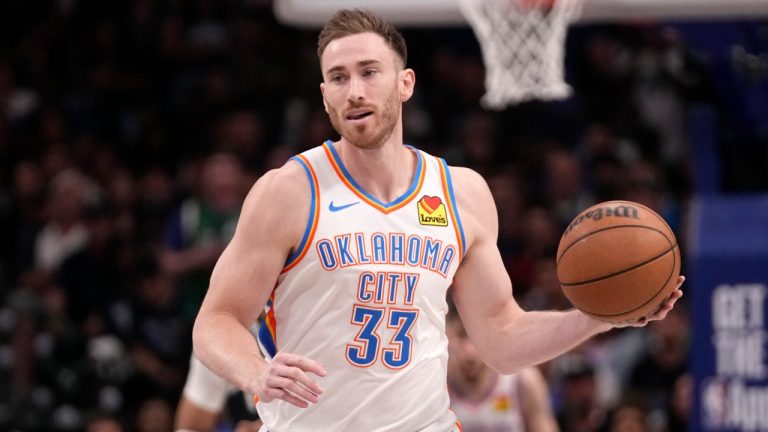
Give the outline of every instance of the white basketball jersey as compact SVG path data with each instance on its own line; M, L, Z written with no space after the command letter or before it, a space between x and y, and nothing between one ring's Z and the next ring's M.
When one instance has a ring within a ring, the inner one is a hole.
M451 391L451 407L461 423L463 432L525 432L525 427L519 391L519 376L514 374L499 376L491 392L481 400L474 400L463 397L457 393Z
M316 379L324 390L318 403L304 409L279 401L258 404L259 413L269 432L336 431L449 431L455 427L456 419L449 407L446 379L447 367L447 341L445 333L446 293L464 252L463 232L455 204L448 168L444 161L412 148L418 162L412 184L402 196L386 204L362 190L343 165L332 143L328 142L293 158L306 172L312 186L310 217L300 247L289 257L268 305L266 325L260 333L260 344L269 355L281 351L299 354L318 361L327 371L327 376Z

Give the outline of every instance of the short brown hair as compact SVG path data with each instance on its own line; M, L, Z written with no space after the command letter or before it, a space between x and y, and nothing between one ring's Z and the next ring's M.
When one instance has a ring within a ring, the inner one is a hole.
M401 60L404 68L407 63L407 49L405 40L400 32L391 24L372 12L355 9L342 9L337 12L324 26L319 35L318 40L318 57L321 58L323 53L327 47L333 40L352 35L369 32L380 35L395 52Z

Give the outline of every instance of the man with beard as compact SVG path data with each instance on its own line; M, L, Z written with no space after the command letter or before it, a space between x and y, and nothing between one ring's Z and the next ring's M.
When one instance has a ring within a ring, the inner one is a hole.
M524 312L516 303L496 243L498 224L494 202L485 181L472 170L447 166L446 162L403 144L402 104L414 94L415 72L407 67L406 42L395 28L372 13L343 9L328 21L319 36L318 50L323 80L320 87L326 112L342 139L308 150L260 179L246 198L236 232L217 263L193 332L196 354L208 367L247 392L254 394L265 431L451 431L460 428L450 409L446 383L447 345L445 326L448 287L469 334L486 363L502 374L553 358L612 326L577 312ZM654 314L626 325L642 325L665 317L682 293L677 289ZM266 306L266 324L258 337L264 358L247 328Z

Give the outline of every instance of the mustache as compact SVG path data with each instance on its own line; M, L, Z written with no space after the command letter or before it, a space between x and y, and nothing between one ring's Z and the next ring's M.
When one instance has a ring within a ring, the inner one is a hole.
M367 103L369 102L358 102L360 103L352 102L348 102L348 103L344 108L344 112L346 112L352 110L366 109L371 110L375 110L377 106Z

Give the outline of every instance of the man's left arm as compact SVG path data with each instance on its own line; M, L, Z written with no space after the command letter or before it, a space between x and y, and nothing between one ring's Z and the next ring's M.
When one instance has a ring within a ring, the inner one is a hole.
M467 252L455 275L451 291L454 302L470 337L478 349L485 362L500 373L510 373L527 366L542 363L570 350L596 334L610 330L614 325L593 319L577 310L561 311L523 311L513 297L511 281L504 266L497 246L498 220L496 208L488 186L479 174L464 168L450 168L467 241ZM678 288L662 305L655 314L628 325L644 325L649 321L663 319L682 294Z

